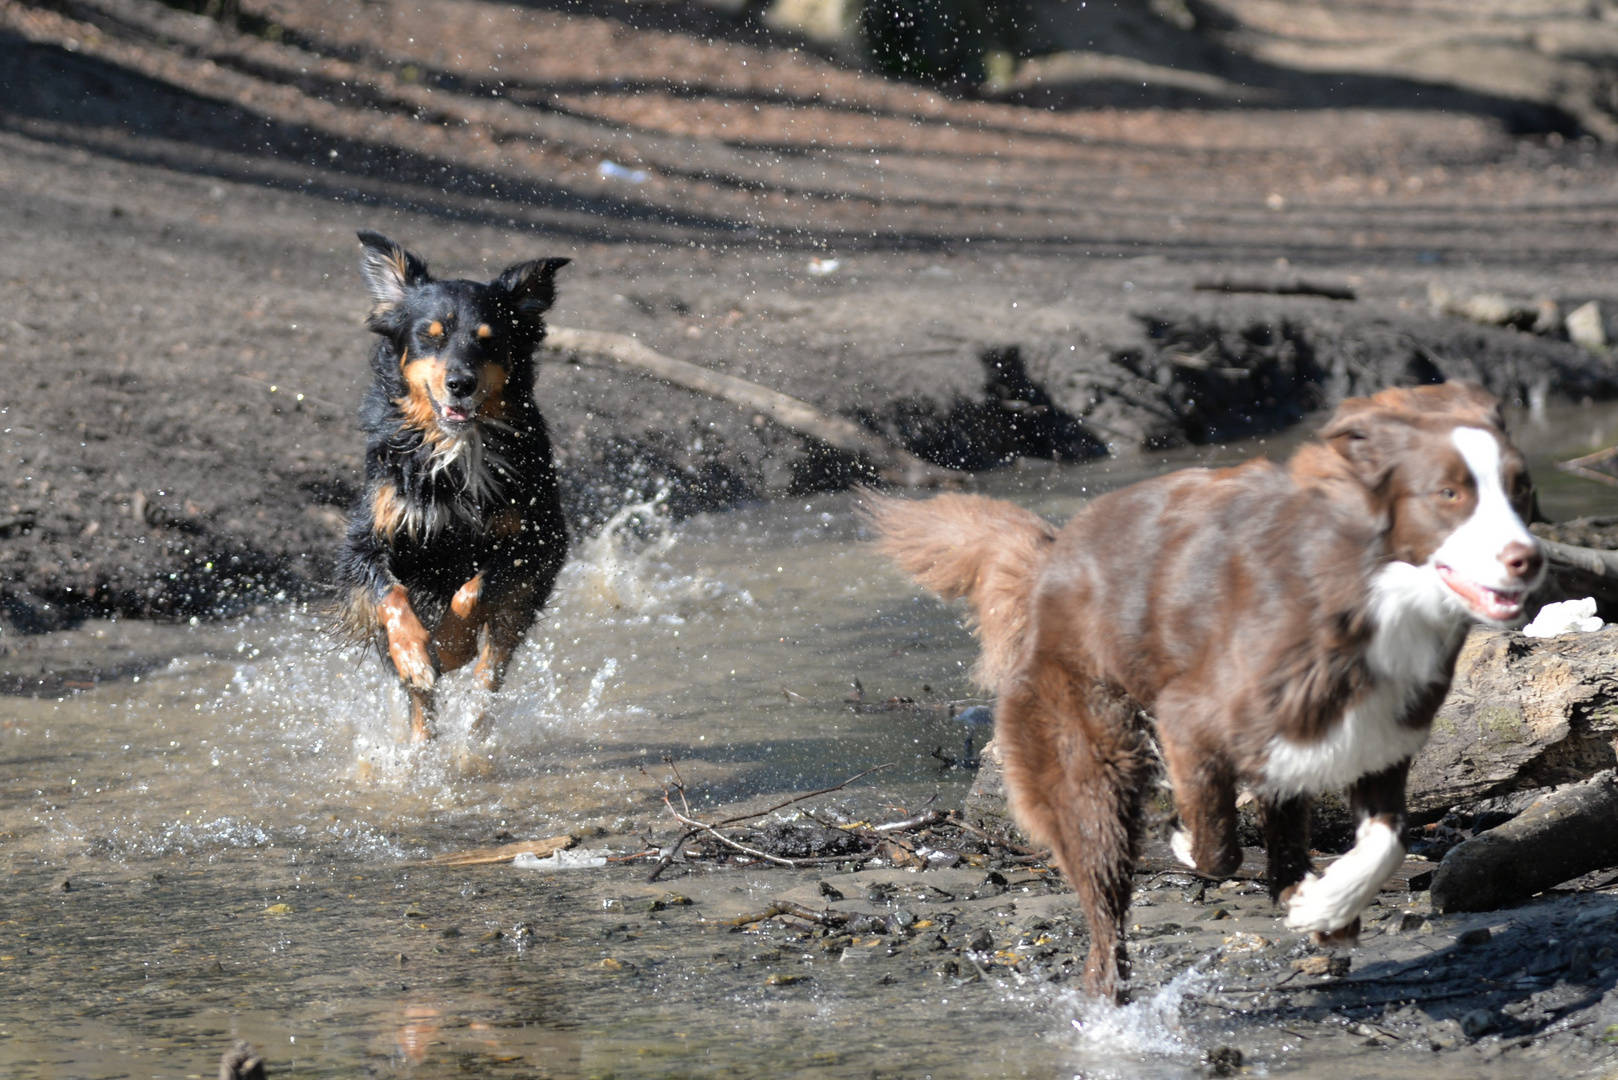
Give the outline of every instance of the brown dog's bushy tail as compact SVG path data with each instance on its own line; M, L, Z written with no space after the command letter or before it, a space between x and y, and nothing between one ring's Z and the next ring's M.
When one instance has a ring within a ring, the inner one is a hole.
M947 494L923 501L900 500L867 492L864 497L866 516L878 535L878 549L918 582L946 599L965 598L971 607L973 628L981 643L981 653L972 678L986 690L996 691L1020 648L1027 625L1029 595L1056 535L1056 528L1038 515L1006 502L978 496Z

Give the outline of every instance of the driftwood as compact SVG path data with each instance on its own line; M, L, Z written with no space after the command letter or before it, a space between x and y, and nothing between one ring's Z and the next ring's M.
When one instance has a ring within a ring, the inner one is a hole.
M1428 818L1455 805L1520 790L1579 781L1615 764L1614 740L1618 735L1618 629L1534 639L1512 631L1473 630L1461 652L1452 689L1434 721L1432 739L1413 764L1408 790L1412 812Z
M577 841L572 835L565 835L551 838L516 842L494 847L471 849L443 854L430 860L431 865L443 867L458 867L496 864L510 862L520 855L531 855L537 858L547 858L559 851L571 848Z
M1608 771L1583 782L1544 796L1512 820L1456 846L1446 855L1435 874L1430 893L1434 909L1440 912L1493 910L1589 872L1618 864L1618 774Z
M1599 613L1610 621L1618 621L1618 552L1563 544L1541 538L1540 543L1546 554L1549 573L1560 593L1567 598L1593 597L1597 600Z
M1343 301L1354 301L1357 295L1353 289L1345 286L1293 278L1274 280L1227 278L1200 280L1194 283L1194 291L1263 294L1289 296L1314 296Z
M884 481L905 486L936 486L955 483L957 477L851 421L825 413L803 401L752 382L658 353L635 339L622 335L557 326L549 327L544 347L573 355L605 357L642 374L758 412L776 424L872 464Z

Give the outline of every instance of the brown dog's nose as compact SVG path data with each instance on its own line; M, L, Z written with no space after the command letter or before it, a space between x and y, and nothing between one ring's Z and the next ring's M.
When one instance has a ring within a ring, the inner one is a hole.
M1544 557L1538 546L1513 541L1505 547L1498 557L1510 574L1522 580L1529 580L1537 575L1544 561Z

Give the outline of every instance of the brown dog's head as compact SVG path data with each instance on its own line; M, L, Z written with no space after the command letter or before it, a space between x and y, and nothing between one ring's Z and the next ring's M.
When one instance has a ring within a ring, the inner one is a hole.
M358 233L363 247L361 270L373 303L366 324L385 340L372 359L377 375L402 413L404 424L420 431L430 443L454 437L479 420L503 421L514 404L530 400L533 388L532 354L545 335L543 315L555 301L555 272L571 260L562 257L515 264L488 283L432 279L425 261L376 232Z
M1544 577L1544 554L1525 524L1532 511L1534 495L1525 460L1505 432L1498 399L1472 383L1458 383L1384 390L1371 397L1346 400L1319 434L1323 445L1299 454L1294 467L1310 473L1346 475L1365 488L1386 529L1391 566L1384 576L1443 610L1458 611L1485 622L1507 624L1520 617L1527 595Z

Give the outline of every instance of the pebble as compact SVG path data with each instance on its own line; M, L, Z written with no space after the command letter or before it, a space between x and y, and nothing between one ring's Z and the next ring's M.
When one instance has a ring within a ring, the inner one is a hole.
M1468 1012L1460 1018L1460 1025L1463 1035L1470 1039L1474 1039L1492 1030L1496 1025L1496 1018L1493 1013L1485 1009L1476 1009Z
M1306 957L1293 961L1292 968L1299 973L1314 977L1340 977L1348 974L1351 968L1351 960L1349 956L1317 955Z
M1223 908L1216 908L1212 910L1198 915L1197 921L1215 921L1224 920L1230 918L1230 912Z
M1220 1046L1207 1052L1204 1059L1208 1074L1212 1076L1223 1077L1235 1075L1244 1065L1244 1055L1238 1048L1227 1046Z
M1456 939L1457 944L1463 946L1475 946L1484 944L1490 941L1492 936L1489 927L1479 927L1464 932L1458 935Z

